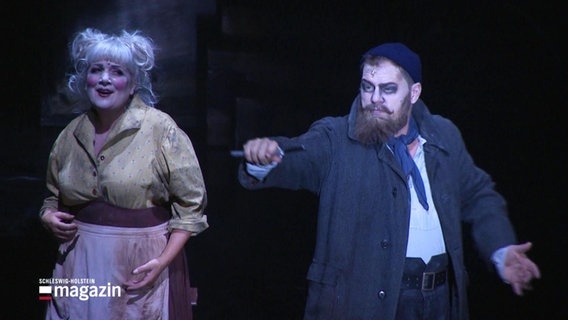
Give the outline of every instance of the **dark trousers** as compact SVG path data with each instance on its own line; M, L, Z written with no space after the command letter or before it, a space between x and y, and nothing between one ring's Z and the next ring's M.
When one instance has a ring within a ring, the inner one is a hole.
M432 287L426 289L422 288L408 287L403 286L400 291L396 317L397 320L448 320L450 315L450 297L448 281L447 280L442 284ZM433 256L427 265L421 258L406 258L404 273L406 275L418 276L426 272L435 272L446 271L447 278L448 259L446 254Z

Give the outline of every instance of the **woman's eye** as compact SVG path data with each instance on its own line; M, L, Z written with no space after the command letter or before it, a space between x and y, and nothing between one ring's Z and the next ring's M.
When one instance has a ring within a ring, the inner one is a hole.
M101 68L99 67L92 67L89 69L89 73L99 73L101 70Z

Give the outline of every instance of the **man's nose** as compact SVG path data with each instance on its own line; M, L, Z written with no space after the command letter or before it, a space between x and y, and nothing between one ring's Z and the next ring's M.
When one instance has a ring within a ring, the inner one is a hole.
M376 87L371 96L371 102L376 103L380 103L384 102L384 99L380 91L380 88Z

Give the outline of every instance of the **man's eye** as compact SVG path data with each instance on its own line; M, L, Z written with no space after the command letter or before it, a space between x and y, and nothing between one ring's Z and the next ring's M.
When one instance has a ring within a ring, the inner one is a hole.
M389 94L396 93L397 91L397 86L391 85L383 87L380 89L385 93Z
M372 85L368 83L364 82L362 82L361 85L361 90L363 90L365 92L373 92L375 87Z

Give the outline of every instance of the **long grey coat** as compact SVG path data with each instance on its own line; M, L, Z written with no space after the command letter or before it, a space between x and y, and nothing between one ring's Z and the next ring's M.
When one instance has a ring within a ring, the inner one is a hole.
M250 177L241 168L239 174L240 184L249 189L276 187L296 190L306 189L319 195L319 205L316 246L312 263L308 271L309 291L304 319L394 319L402 276L409 226L409 192L400 167L390 150L383 144L365 145L357 141L353 133L357 107L360 103L358 97L352 105L350 114L343 117L328 117L315 122L305 134L294 138L274 137L283 149L296 145L304 145L305 151L286 154L281 162L262 182ZM452 122L440 116L432 115L420 99L413 107L413 116L418 124L420 135L428 141L424 146L426 164L434 201L439 216L450 261L452 319L468 319L466 288L468 278L464 262L462 235L463 224L470 225L472 239L481 256L488 263L492 253L501 247L516 243L516 238L507 214L505 201L495 190L490 176L476 166L467 151L459 131Z

